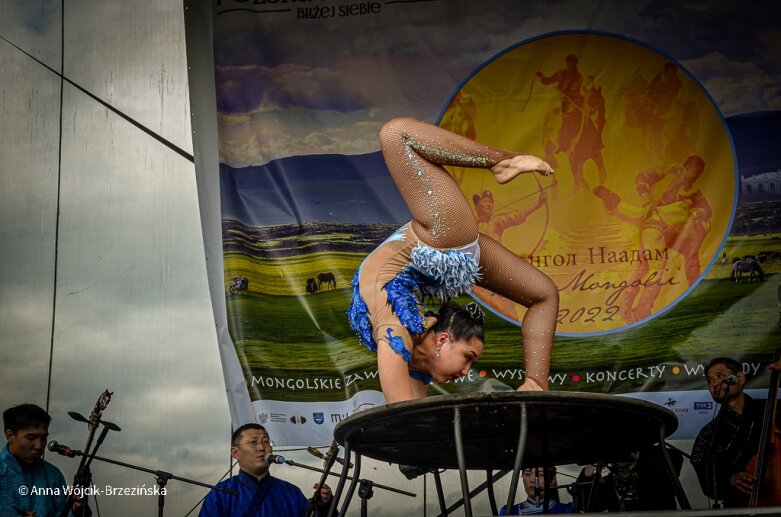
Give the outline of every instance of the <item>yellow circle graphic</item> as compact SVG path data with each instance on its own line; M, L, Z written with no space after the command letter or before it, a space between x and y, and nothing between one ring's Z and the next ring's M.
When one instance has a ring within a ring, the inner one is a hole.
M557 171L552 179L523 174L507 185L496 185L489 171L449 167L449 171L473 205L481 230L539 268L554 280L561 291L557 333L580 335L606 333L643 322L680 300L698 281L715 258L729 231L736 197L736 172L732 146L724 121L706 92L685 70L667 58L638 43L620 37L593 33L567 33L538 38L506 51L477 70L455 94L440 120L440 126L481 142L544 157ZM476 289L475 295L511 321L521 322L526 307L488 296Z

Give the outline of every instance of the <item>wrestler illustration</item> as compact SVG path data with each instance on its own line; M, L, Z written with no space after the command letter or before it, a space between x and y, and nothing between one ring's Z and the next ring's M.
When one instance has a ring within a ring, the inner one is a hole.
M668 62L648 81L644 78L640 70L634 70L630 79L620 91L620 97L626 99L624 110L624 118L628 127L638 129L646 140L652 157L658 160L683 160L688 155L699 136L699 116L694 103L685 99L682 82L678 76L678 68L674 63Z
M596 165L598 172L598 183L601 185L605 183L607 173L602 155L603 144L602 135L606 124L605 103L601 88L595 84L594 76L589 76L584 80L577 67L577 57L569 54L565 60L566 66L550 76L545 76L541 71L537 71L537 77L543 85L555 84L561 95L560 105L552 109L546 116L543 128L543 143L546 159L552 166L557 167L556 153L565 153L568 157L573 177L573 192L577 193L582 187L588 190L589 186L584 177L583 167L590 159Z
M386 123L380 131L380 144L387 166L414 219L398 230L368 256L360 266L353 281L353 297L348 313L350 323L362 343L377 353L380 383L387 402L391 403L425 396L428 382L442 383L466 375L471 365L483 353L482 313L475 303L462 308L453 302L445 304L438 315L426 314L420 300L422 294L431 293L444 300L466 292L478 285L497 296L528 307L522 325L526 378L518 390L546 390L558 308L558 289L551 279L492 238L479 232L479 224L466 199L443 165L489 169L499 184L507 183L520 174L535 172L550 176L554 171L545 161L534 156L496 149L442 129L413 119L401 118Z
M557 131L554 139L547 135L544 143L545 157L552 167L557 167L556 153L570 151L574 140L581 131L583 99L581 88L583 81L582 76L577 68L578 60L575 55L570 54L565 59L565 67L548 76L544 75L542 71L537 71L536 76L543 85L555 84L561 95L560 105L552 110L546 118L546 126L556 123Z
M602 153L604 147L602 136L606 124L605 107L605 100L602 94L601 87L596 86L593 76L589 76L584 83L583 90L583 107L581 113L582 119L579 132L575 138L573 148L570 154L570 164L575 184L575 191L582 187L588 189L588 185L584 178L583 169L586 162L590 160L594 162L597 167L599 175L598 180L599 185L604 185L607 176Z
M481 194L474 194L472 197L480 233L489 236L503 244L502 237L505 231L510 228L524 224L530 215L545 205L546 199L546 195L543 189L536 195L536 199L531 206L509 210L505 208L497 212L495 210L493 194L490 190L483 190Z
M624 221L636 224L639 231L639 247L642 259L629 280L630 287L625 290L620 311L627 323L641 320L651 315L653 306L661 288L660 284L652 282L643 286L635 285L652 272L656 278L660 278L668 268L668 259L659 256L653 269L649 257L652 251L669 249L679 254L683 260L684 275L688 285L693 285L701 273L699 254L702 245L709 231L712 211L706 198L696 186L697 181L703 173L705 164L700 156L692 155L680 166L675 166L662 172L654 169L638 174L635 178L636 190L642 201L640 206L635 206L621 200L619 195L603 186L595 187L594 194L601 199L606 212Z

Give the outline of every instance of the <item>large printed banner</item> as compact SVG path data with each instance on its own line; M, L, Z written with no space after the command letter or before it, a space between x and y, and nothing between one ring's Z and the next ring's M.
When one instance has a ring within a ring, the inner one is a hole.
M779 339L775 272L781 270L779 195L781 187L779 64L771 35L781 30L781 19L758 10L744 13L730 2L716 2L692 24L693 9L679 3L568 3L484 1L217 0L214 5L214 53L220 158L220 193L227 324L256 415L280 443L330 443L334 424L353 413L382 403L374 354L359 345L346 320L352 276L365 256L411 216L384 166L376 135L382 123L396 116L412 116L492 146L543 156L557 170L554 177L523 176L499 186L488 171L454 167L447 169L473 207L481 231L544 271L559 287L561 300L550 382L552 389L623 394L663 403L681 417L677 437L692 437L713 414L714 405L704 388L703 364L715 356L731 356L743 362L753 390L768 382L763 369ZM477 290L472 295L487 307L486 350L468 377L430 388L430 393L513 390L524 380L520 323L526 308ZM735 25L734 32L711 29L726 20Z

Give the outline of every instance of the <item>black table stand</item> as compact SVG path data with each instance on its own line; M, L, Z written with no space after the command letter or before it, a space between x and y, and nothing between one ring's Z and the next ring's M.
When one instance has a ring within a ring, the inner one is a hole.
M521 472L524 467L547 468L565 464L627 461L630 453L644 447L659 444L679 506L683 509L691 509L663 442L679 426L675 414L662 406L636 399L600 394L560 392L501 392L438 396L392 404L364 411L339 422L334 431L335 440L344 446L345 462L349 462L352 451L356 452L356 469L359 469L361 454L377 460L434 470L434 475L441 515L448 515L438 469L459 469L465 516L472 517L472 512L467 469L512 471L511 485L506 501L508 511L513 506ZM336 509L343 492L347 471L344 467L330 510ZM356 473L340 512L344 515L355 487ZM489 472L487 484L492 492L492 479Z

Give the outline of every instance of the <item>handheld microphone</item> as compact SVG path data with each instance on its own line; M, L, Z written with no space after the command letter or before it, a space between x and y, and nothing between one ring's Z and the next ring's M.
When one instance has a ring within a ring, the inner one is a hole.
M723 384L730 386L737 384L737 377L734 375L730 375L730 376L726 378L722 381L722 385Z
M56 441L53 440L48 443L47 449L52 452L68 457L75 457L77 454L70 448L64 445L60 444Z
M276 455L272 453L269 453L264 457L264 461L268 464L284 464L286 461L285 457L280 455Z

